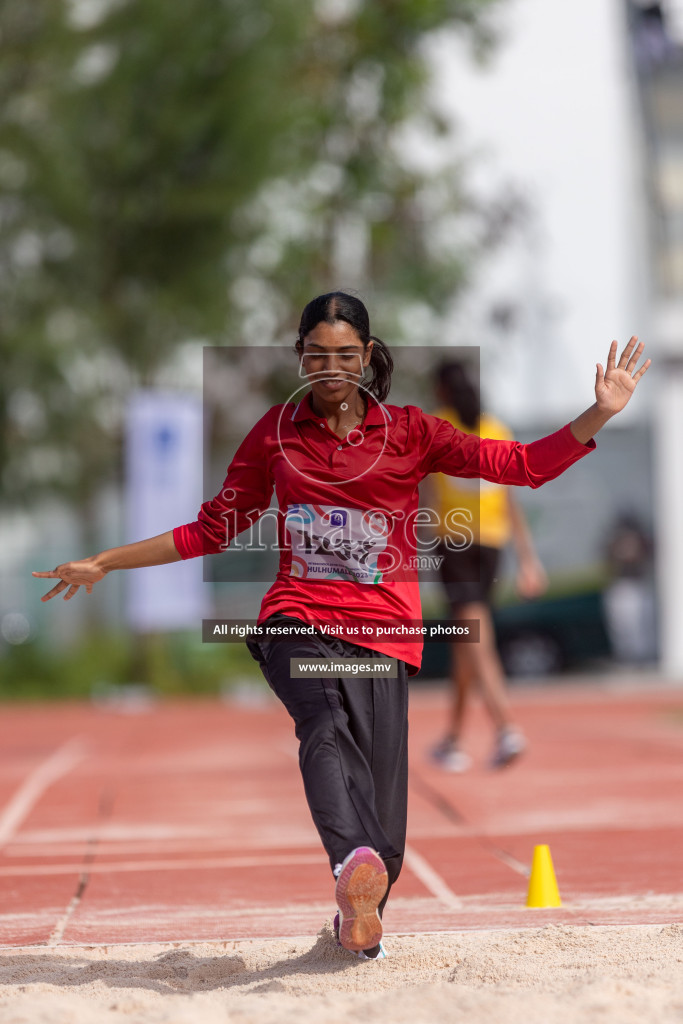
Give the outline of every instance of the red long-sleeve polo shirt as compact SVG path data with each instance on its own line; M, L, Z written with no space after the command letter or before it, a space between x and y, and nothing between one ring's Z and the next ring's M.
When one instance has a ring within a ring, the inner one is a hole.
M300 403L275 406L250 431L231 462L220 494L202 505L196 521L174 529L174 543L183 559L225 550L232 538L251 526L270 505L274 489L277 501L280 566L275 580L262 601L259 623L277 611L311 624L330 623L340 627L336 635L408 663L413 674L421 664L422 644L411 639L366 642L357 632L359 625L421 621L419 588L413 558L416 553L415 522L418 510L418 484L431 472L536 487L556 477L596 446L593 440L584 446L573 437L568 424L553 434L526 445L511 441L483 439L461 432L452 425L411 405L404 408L371 403L363 424L341 439L312 410L309 393Z

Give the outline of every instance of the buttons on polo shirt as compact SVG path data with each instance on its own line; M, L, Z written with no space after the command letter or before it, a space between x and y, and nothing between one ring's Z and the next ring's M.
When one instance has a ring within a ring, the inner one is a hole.
M325 426L325 422L320 422L319 425L320 427L324 427Z
M343 446L342 445L338 445L337 448L338 451L342 451L343 450Z

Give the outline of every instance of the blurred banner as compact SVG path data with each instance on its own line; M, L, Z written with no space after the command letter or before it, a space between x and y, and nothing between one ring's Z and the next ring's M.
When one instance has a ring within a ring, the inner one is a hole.
M125 457L126 543L154 536L195 519L202 500L202 408L200 400L188 395L148 390L133 395L127 411ZM131 629L142 632L200 626L202 618L210 614L209 594L202 580L202 562L201 558L129 571L126 575L127 591L126 616Z

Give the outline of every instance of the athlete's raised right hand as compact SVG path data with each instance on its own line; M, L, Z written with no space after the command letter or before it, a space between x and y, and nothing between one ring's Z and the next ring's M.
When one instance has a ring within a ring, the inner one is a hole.
M91 594L94 584L106 576L107 571L99 567L95 557L65 563L48 572L32 572L33 577L46 578L55 578L61 581L40 599L44 602L49 600L68 588L64 596L65 601L71 599L76 593L80 586L85 586L87 593Z

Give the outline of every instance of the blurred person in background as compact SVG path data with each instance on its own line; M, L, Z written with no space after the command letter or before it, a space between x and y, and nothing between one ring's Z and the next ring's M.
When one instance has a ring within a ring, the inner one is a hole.
M610 528L606 546L606 553L610 582L602 596L607 627L613 652L618 660L625 663L643 664L656 660L657 649L653 549L652 538L636 513L629 511L622 511Z
M505 672L497 650L491 608L491 596L504 548L512 538L517 559L516 589L520 597L535 598L547 588L547 576L537 556L523 510L508 487L485 481L470 481L437 473L431 480L440 536L438 553L442 558L440 572L454 620L478 620L480 630L478 643L454 642L451 646L452 699L448 732L432 752L432 757L445 771L464 772L471 766L471 758L462 748L462 737L467 708L474 689L478 688L496 733L491 762L493 768L503 768L522 754L526 747L526 740L513 718L506 690ZM511 440L513 435L502 422L481 408L480 392L462 362L443 362L436 370L435 389L440 406L434 414L462 431L487 438ZM462 521L464 546L456 548L446 541L447 523L455 513Z

